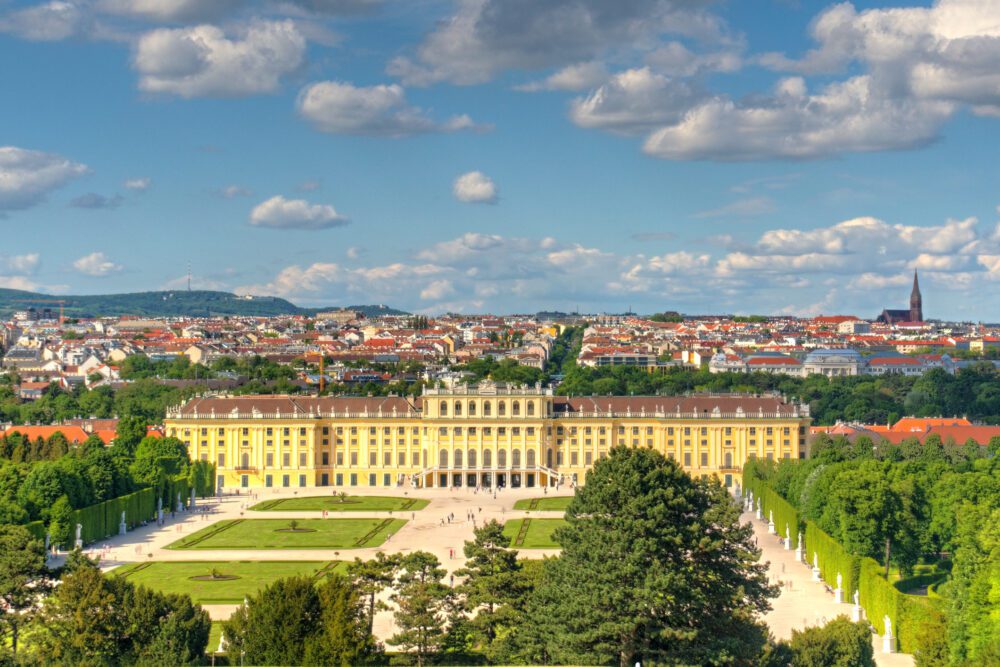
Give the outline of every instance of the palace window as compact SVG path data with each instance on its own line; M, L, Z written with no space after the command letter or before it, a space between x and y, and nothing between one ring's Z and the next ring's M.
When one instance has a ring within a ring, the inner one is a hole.
M265 458L267 467L273 467L274 456L273 453L267 453Z
M456 416L460 416L462 413L462 403L459 401L455 401L454 406L454 413L452 413Z
M491 402L489 401L485 401L483 405L483 412L484 416L491 416Z
M519 416L520 414L520 402L518 401L513 401L512 404L512 415L515 416Z
M476 405L474 402L470 402L468 408L468 413L471 417L476 415Z
M290 454L285 452L282 456L283 466L284 467L290 467Z
M529 401L526 405L526 409L528 417L529 416L534 416L535 412L534 402Z
M448 406L446 401L442 400L441 402L440 400L440 415L443 416L447 416L448 412Z
M370 452L369 455L369 466L375 466L377 463L377 453L375 452Z

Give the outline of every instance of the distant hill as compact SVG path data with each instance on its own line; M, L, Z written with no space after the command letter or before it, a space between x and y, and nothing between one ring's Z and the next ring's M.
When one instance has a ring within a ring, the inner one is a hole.
M51 295L19 290L0 289L0 316L9 317L13 312L33 308L38 311L49 309L57 315L61 304L44 302L62 300L64 317L87 317L128 315L153 317L186 316L198 317L231 315L246 316L312 315L320 311L336 309L338 307L320 308L302 308L282 298L263 296L241 296L221 291L162 291L99 295ZM363 305L347 307L371 317L382 315L404 315L408 313L381 305Z

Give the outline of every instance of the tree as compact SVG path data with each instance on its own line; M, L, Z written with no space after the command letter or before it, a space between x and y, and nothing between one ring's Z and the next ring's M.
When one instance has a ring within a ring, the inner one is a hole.
M275 581L257 594L248 598L247 603L239 607L224 625L224 630L230 649L230 655L242 655L247 664L262 665L290 665L301 664L305 655L306 646L316 632L322 619L320 599L312 579L307 577L292 577Z
M523 607L526 592L516 551L509 549L510 540L503 532L503 525L494 520L474 530L474 540L464 542L464 554L467 559L465 567L454 572L457 576L465 577L465 581L457 588L456 593L460 597L462 610L471 615L467 626L479 646L491 657L495 652L494 645L502 628L515 626L520 617L519 612Z
M391 585L395 579L396 571L400 566L402 557L398 554L387 555L383 552L377 552L375 558L365 561L356 558L354 562L348 565L347 574L360 595L364 596L366 601L365 613L369 635L373 630L374 616L379 607L376 601L376 595Z
M346 667L361 664L368 661L379 652L379 647L370 630L364 604L358 592L347 578L336 574L329 577L318 589L321 612L320 631L306 643L305 664L340 665Z
M960 513L952 579L947 585L948 608L947 612L949 652L953 663L994 664L990 661L1000 662L1000 616L996 611L1000 590L1000 507L991 508L965 503Z
M22 526L0 525L0 625L5 637L9 635L11 648L15 659L17 655L20 631L23 626L31 622L40 599L48 587L47 570L44 544Z
M663 664L715 664L756 659L766 642L766 630L754 617L767 610L777 590L767 583L766 567L758 562L761 553L753 546L752 527L739 525L739 509L718 482L694 482L675 462L650 449L615 447L608 458L598 461L566 511L567 526L557 530L555 537L564 549L559 557L547 562L529 622L537 625L548 656L560 662L631 665L640 660L654 660Z
M147 434L147 422L143 417L135 416L122 417L117 426L116 435L114 442L114 450L116 454L128 458L134 457L136 449Z
M394 618L399 631L387 641L392 644L412 653L420 667L439 649L445 637L445 625L451 604L451 589L440 582L446 573L434 555L423 551L415 551L403 557L395 592L390 598L397 606Z
M793 630L789 644L792 652L791 667L875 667L870 631L866 623L853 623L845 616L841 616L821 627L810 627L803 630Z
M148 436L141 441L135 452L135 458L130 467L130 472L137 483L153 485L161 485L168 476L174 476L186 472L189 464L188 451L180 440L171 437L163 438Z

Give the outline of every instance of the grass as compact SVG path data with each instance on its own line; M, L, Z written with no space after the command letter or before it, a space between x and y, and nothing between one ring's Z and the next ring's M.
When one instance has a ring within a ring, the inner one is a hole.
M551 511L565 511L573 498L572 496L564 496L562 497L545 497L517 500L514 506L514 510Z
M559 548L560 546L552 537L553 531L567 523L562 519L540 519L531 518L511 520L504 524L504 534L511 539L511 547L519 549L550 548Z
M166 548L173 549L345 549L376 547L384 543L388 534L395 534L405 523L403 519L297 519L296 532L285 532L289 527L289 519L241 519L221 521L172 543Z
M220 621L213 621L211 626L208 643L206 647L206 653L210 654L217 651L218 649L223 628L222 627L223 623Z
M326 510L332 512L365 511L415 511L420 510L427 506L430 500L413 498L386 496L348 496L343 502L337 497L331 496L318 496L281 498L264 501L249 509L255 511L319 511Z
M296 576L309 576L320 577L345 566L339 561L153 561L128 565L113 570L111 574L126 577L129 582L166 593L189 594L194 602L201 604L224 604L241 603L248 594L252 594L278 579ZM224 575L234 575L240 578L218 581L192 580L191 577L212 575L213 569ZM218 647L218 635L213 643L209 643L209 650Z

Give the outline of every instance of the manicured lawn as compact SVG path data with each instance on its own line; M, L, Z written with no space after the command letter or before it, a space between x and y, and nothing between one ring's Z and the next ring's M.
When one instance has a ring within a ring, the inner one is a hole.
M171 549L349 549L381 546L387 535L396 533L407 521L399 519L339 519L302 519L297 521L296 532L289 532L289 519L241 519L220 521L167 546Z
M343 501L336 497L330 496L317 496L281 498L264 501L250 508L254 511L319 511L326 510L332 512L367 511L415 511L420 510L427 506L430 500L392 496L349 496Z
M517 500L514 506L514 510L562 511L564 512L573 498L572 496L565 496L561 497L545 497Z
M216 621L211 624L209 639L206 649L206 654L210 654L217 651L220 643L220 639L222 632L222 627L223 623L220 621Z
M313 576L318 578L323 574L331 573L344 565L338 561L214 561L192 562L153 561L128 565L113 570L111 574L126 577L129 582L166 593L189 594L194 602L202 604L241 603L247 595L255 592L276 580L294 576ZM221 575L235 576L239 578L213 581L193 580L192 577L210 576L214 568ZM209 644L210 651L218 646L218 635L214 644Z
M546 548L559 548L559 544L551 537L554 531L566 522L562 519L519 519L506 522L504 526L504 534L511 538L511 547L519 549ZM527 521L527 530L522 533L522 526Z

